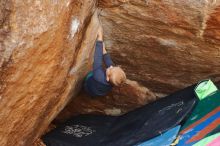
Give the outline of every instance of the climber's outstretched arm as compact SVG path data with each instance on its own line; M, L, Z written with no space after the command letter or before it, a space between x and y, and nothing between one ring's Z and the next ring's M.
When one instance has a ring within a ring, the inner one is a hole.
M113 62L110 56L110 54L108 54L105 47L104 42L103 43L103 56L104 62L107 68L111 66L113 66Z
M103 59L106 66L107 67L113 66L113 63L110 56L107 52L106 47L105 49L105 45L103 41L103 30L101 26L101 24L98 29L97 40L96 44L96 48L95 52L94 61L93 70L98 69L96 68L102 67L102 59Z
M107 68L111 66L113 66L113 62L110 56L110 53L109 55L105 47L105 43L103 41L103 30L101 26L100 26L98 30L98 38L97 39L98 41L102 41L103 43L102 42L103 47L102 45L103 52L103 56L104 62Z
M95 49L94 58L93 68L93 72L98 69L101 68L102 68L103 54L103 31L101 25L98 29L97 38Z

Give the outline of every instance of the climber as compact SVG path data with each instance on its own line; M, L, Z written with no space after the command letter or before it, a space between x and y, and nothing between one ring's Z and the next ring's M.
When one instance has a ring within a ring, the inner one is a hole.
M119 86L126 81L126 75L124 71L119 67L118 66L114 66L110 56L107 52L103 41L103 30L101 26L99 26L98 31L96 44L94 57L93 70L87 75L85 80L84 83L84 88L87 93L92 97L104 96L111 90L113 86ZM106 68L103 68L103 59Z

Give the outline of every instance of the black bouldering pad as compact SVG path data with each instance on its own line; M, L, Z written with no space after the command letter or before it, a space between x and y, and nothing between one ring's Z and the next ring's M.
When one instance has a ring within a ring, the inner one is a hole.
M194 85L193 85L161 99L150 104L144 106L121 116L115 117L117 116L90 115L82 115L74 117L58 127L47 134L42 138L44 142L47 146L129 146L137 144L159 135L176 126L180 124L188 117L197 101L197 99L194 93Z

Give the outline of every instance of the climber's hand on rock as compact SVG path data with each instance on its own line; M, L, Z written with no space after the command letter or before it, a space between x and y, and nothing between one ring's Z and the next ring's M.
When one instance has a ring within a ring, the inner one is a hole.
M97 40L99 41L103 41L103 29L100 23L98 30L96 31L98 31L97 36Z
M106 50L104 42L103 43L103 54L107 54L107 50Z

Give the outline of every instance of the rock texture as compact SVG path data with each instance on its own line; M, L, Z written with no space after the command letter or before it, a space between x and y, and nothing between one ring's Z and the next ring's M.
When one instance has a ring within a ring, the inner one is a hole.
M210 78L217 82L220 82L220 61L220 42L219 38L220 28L220 1L210 1L204 0L198 1L194 0L190 1L174 0L159 1L157 0L99 0L99 6L101 9L101 18L104 29L106 45L115 63L121 65L126 71L128 78L138 82L138 86L128 84L120 90L114 90L112 94L104 98L90 99L83 92L77 98L73 99L69 105L59 114L56 121L61 121L76 114L85 113L92 113L118 115L150 102L154 100L156 96L152 96L151 91L158 96L162 97L170 93L206 78ZM143 92L138 89L147 89L147 92ZM136 94L133 93L142 93Z
M127 80L126 84L118 88L114 88L112 92L108 96L104 97L94 98L96 99L89 97L82 89L82 91L77 97L72 99L72 100L65 108L57 117L54 122L56 123L56 124L64 121L73 116L90 113L91 114L98 114L111 115L115 116L123 114L127 112L143 105L150 102L155 101L158 97L147 88L140 85L136 82L135 81Z
M106 45L112 56L114 61L125 69L129 78L136 81L158 93L169 93L205 78L211 78L216 81L220 81L220 60L220 16L220 0L165 0L126 0L122 1L112 0L110 1L104 0L99 4L102 8L101 17L104 28Z
M0 35L0 40L1 44L0 53L0 139L0 146L18 146L22 145L29 146L40 136L57 114L64 107L71 97L75 95L80 88L80 84L83 78L89 69L91 62L95 40L96 32L98 24L97 17L97 13L95 13L97 2L92 0L68 0L58 1L54 0L36 1L22 1L18 0L14 1L2 0L0 3Z
M0 7L0 128L0 146L30 146L35 140L37 145L42 145L41 141L37 139L47 128L50 123L71 99L70 103L59 115L56 120L60 122L73 115L84 113L90 113L114 115L120 115L141 105L153 101L157 98L205 78L211 78L216 81L220 81L220 36L220 0L214 0L98 0L40 0L29 1L13 0L0 0ZM91 99L82 91L76 98L70 99L77 94L81 87L82 80L91 67L94 46L97 27L99 23L97 16L97 5L101 10L101 18L104 29L106 46L116 64L121 65L125 70L129 79L126 85L115 89L107 97Z

